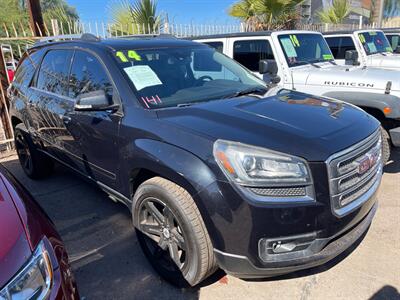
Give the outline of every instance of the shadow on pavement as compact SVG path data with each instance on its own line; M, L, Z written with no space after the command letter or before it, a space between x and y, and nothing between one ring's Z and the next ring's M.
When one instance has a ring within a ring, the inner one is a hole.
M394 287L389 285L385 285L379 290L371 297L370 296L369 300L385 300L389 299L393 300L397 299L398 300L400 299L400 294L398 290Z
M15 159L1 163L28 189L54 222L67 248L71 263L81 296L88 299L199 299L199 288L187 289L177 289L160 278L151 267L140 248L133 229L129 210L122 204L112 202L107 195L93 185L86 182L65 168L57 165L55 171L51 177L40 181L33 181L26 177L19 164L18 160Z

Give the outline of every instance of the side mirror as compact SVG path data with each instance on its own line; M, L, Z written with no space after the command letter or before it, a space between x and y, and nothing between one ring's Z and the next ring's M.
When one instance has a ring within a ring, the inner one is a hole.
M268 59L264 60L260 60L259 65L259 73L263 75L263 80L267 82L269 84L276 84L280 82L281 78L277 75L278 71L278 67L276 61L272 59Z
M75 111L102 111L106 110L115 109L116 107L117 106L111 104L109 98L106 94L104 90L97 90L99 91L90 92L79 95L79 96L74 107Z
M400 46L397 46L395 50L394 48L394 53L399 54L400 54Z
M345 64L347 65L351 65L356 66L360 64L358 60L358 52L355 50L347 50L345 53Z
M259 65L259 73L262 74L269 74L272 76L273 76L277 75L278 71L278 67L276 61L272 59L266 59L264 60L260 60Z

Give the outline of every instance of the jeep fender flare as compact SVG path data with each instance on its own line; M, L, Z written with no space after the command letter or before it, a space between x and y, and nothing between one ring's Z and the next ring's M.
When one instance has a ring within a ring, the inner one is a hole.
M400 118L400 108L399 104L400 102L400 98L396 96L388 94L379 93L359 92L348 92L330 91L332 92L327 92L322 95L328 97L333 98L347 102L360 107L365 107L377 109L383 113L386 118ZM391 112L388 114L384 114L384 108L388 108L386 107L391 107Z

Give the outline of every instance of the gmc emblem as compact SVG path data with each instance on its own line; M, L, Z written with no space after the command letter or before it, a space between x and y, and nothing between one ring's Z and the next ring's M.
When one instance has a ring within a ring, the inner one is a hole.
M362 175L363 174L365 173L374 166L378 159L378 155L377 153L371 154L368 153L358 161L359 165L358 166L358 174Z

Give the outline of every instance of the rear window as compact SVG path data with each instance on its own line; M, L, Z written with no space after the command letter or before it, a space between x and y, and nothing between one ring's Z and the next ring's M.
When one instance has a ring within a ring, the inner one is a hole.
M217 51L221 53L223 53L223 44L224 43L220 42L214 41L216 42L205 42L203 43L213 48Z
M68 50L50 50L45 56L42 62L37 80L37 85L35 86L39 89L60 95L67 96L68 90L68 75L71 62L72 55L72 51Z
M21 60L20 64L17 68L14 79L14 83L16 83L24 87L27 87L30 83L37 67L40 59L40 53L38 52L34 52L32 53L25 53Z

